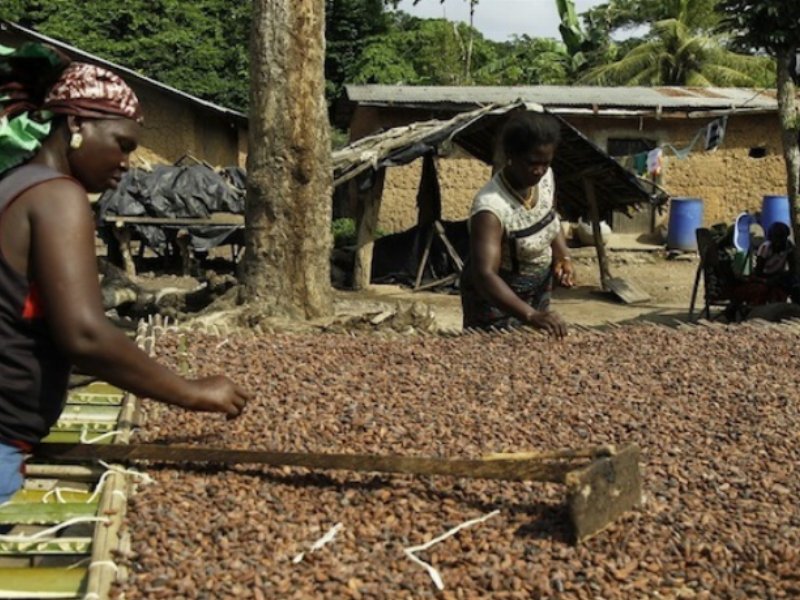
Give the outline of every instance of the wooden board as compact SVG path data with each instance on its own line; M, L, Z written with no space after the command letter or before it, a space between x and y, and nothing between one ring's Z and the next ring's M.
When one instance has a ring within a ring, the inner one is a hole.
M50 556L57 555L87 555L90 551L92 544L92 539L88 537L59 537L55 539L38 540L25 542L21 541L12 541L12 542L0 540L0 556L15 556L46 555Z
M622 514L639 506L641 502L641 478L639 468L640 451L637 445L628 445L619 450L614 456L596 459L587 467L570 472L566 475L567 497L570 516L576 541L582 542L603 530Z
M10 504L20 504L27 503L31 504L48 503L55 504L59 502L54 492L50 490L28 489L20 489L13 495L9 501ZM85 503L92 496L92 491L74 490L64 490L59 492L59 496L64 502ZM49 497L45 503L45 496Z
M651 300L650 296L640 288L620 277L608 277L605 282L607 289L621 299L624 303L631 304L642 303Z
M209 218L171 218L140 216L121 216L109 215L104 217L105 223L114 223L118 228L128 224L133 225L151 225L167 227L244 227L244 216L227 213L218 213Z
M0 507L0 524L7 525L11 524L44 525L58 524L73 518L82 517L92 517L96 515L98 506L96 502L90 503L81 503L68 502L64 503L11 503Z
M87 568L58 568L46 567L24 568L6 568L0 567L0 599L7 598L77 598L83 596L87 572Z
M112 444L108 445L86 444L42 444L35 449L36 457L54 460L78 460L101 459L112 461L143 460L166 462L241 464L262 464L276 466L291 466L311 468L424 475L436 475L517 481L546 481L562 483L567 473L576 468L575 464L568 461L554 461L539 459L518 460L514 458L486 460L482 459L453 459L406 456L276 452L261 450L243 450L176 445L148 444Z

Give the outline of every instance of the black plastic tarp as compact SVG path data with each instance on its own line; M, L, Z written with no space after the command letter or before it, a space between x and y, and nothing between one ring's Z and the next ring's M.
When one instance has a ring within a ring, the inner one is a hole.
M241 168L229 167L218 173L207 166L198 164L189 166L155 166L152 171L133 169L126 173L118 187L103 194L98 202L98 216L100 225L104 225L108 216L209 219L213 213L244 214L245 198L245 173ZM204 251L224 243L237 230L236 226L184 227L190 233L192 249ZM170 239L169 226L134 224L133 228L138 237L158 253L164 253Z

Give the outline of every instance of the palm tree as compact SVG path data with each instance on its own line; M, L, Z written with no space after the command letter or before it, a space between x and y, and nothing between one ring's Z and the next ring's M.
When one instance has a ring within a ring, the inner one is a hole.
M766 57L742 55L727 50L724 45L724 38L698 26L698 16L708 0L670 0L671 17L653 23L648 39L631 50L618 61L591 69L578 82L599 85L653 85L708 86L773 87L775 83L773 61Z

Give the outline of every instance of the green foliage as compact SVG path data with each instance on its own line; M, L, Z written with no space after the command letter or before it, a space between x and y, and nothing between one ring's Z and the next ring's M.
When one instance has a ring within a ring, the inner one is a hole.
M682 0L612 0L594 7L585 12L582 16L587 26L591 25L601 28L609 34L634 28L671 18L676 18L680 15ZM715 10L718 0L693 0L683 8L684 13L683 22L693 31L698 32L711 30L717 25L720 19L719 15Z
M710 18L706 14L709 0L670 0L666 3L672 11L670 16L652 24L649 35L639 44L626 53L620 60L593 68L580 79L582 83L605 85L664 85L770 87L775 85L774 64L769 58L738 54L725 49L723 39L718 35L700 28L698 24L709 22ZM700 16L694 13L695 8L700 12Z
M462 23L457 24L441 19L420 19L401 14L394 22L388 33L370 38L354 70L353 81L357 83L403 83L411 85L460 85L465 83L464 63L466 56L466 42L470 33L469 27ZM477 67L484 64L493 58L494 47L476 31L472 31L473 39L472 63Z
M340 149L348 145L349 141L349 133L345 131L332 126L330 132L331 149L336 150Z
M569 81L569 59L563 45L553 40L525 36L517 37L508 42L495 42L486 39L476 30L463 23L454 23L441 19L421 19L399 12L390 14L389 32L370 38L356 64L351 80L355 83L402 84L411 85L512 85L563 84ZM470 55L470 74L465 70L470 40L472 44Z
M328 85L328 97L332 99L338 96L344 83L350 80L356 68L356 64L363 52L368 38L388 32L389 18L384 10L384 0L326 0L326 51L325 72Z
M355 245L357 240L357 232L355 219L350 218L340 218L332 221L331 229L334 240L334 247L339 248ZM382 230L378 229L375 233L375 239L380 238L386 234Z
M77 2L62 0L14 0L7 16L46 35L62 40L83 50L126 66L167 84L215 102L236 108L245 108L247 101L247 40L250 17L249 3L232 0L195 0L188 2L177 0L84 0Z
M569 83L570 68L569 64L570 58L567 54L563 45L554 40L543 38L532 38L528 36L515 36L511 41L499 44L496 51L497 57L480 68L474 74L474 83L481 85L536 85L541 84L560 85Z
M346 246L355 244L357 234L355 221L351 218L340 218L332 221L331 228L334 240L334 247L339 248Z
M0 18L11 20L106 59L113 61L186 92L228 107L246 110L248 102L248 48L251 2L242 0L83 0L79 2L62 0L1 0ZM340 93L343 83L349 79L368 39L388 30L389 19L382 0L326 0L326 71L328 97L332 100Z
M561 20L559 30L565 46L565 53L567 58L564 62L570 81L577 79L590 68L613 61L617 55L617 48L611 38L611 30L607 27L603 27L602 20L588 13L583 14L585 25L581 26L575 11L575 6L573 0L555 0Z
M722 18L722 28L731 33L735 39L746 47L758 50L766 50L772 54L800 47L800 2L793 0L719 0L718 10Z
M0 6L0 19L14 21L19 21L24 17L25 13L26 4L25 0L5 0Z

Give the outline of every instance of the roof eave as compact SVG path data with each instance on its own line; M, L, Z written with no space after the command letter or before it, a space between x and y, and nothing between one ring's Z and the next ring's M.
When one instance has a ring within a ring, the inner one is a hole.
M234 121L240 125L247 126L248 118L244 113L212 103L145 76L131 69L101 58L66 43L26 28L7 20L0 20L0 28L7 28L20 34L51 45L81 59L107 68L124 75L125 79L132 80L144 85L155 88L180 98L207 110Z

